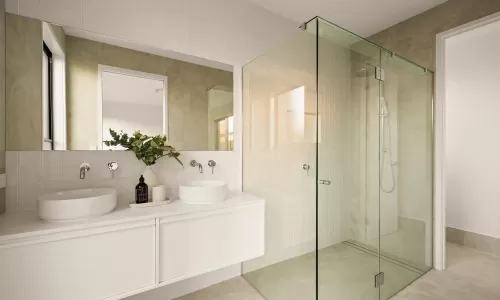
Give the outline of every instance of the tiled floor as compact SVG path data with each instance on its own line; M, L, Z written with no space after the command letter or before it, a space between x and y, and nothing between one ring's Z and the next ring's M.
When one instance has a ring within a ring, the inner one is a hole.
M242 277L236 277L236 278L217 284L207 288L182 297L175 299L178 300L266 300Z
M455 245L448 244L448 269L442 272L432 271L426 274L393 298L393 300L441 300L445 299L462 300L500 300L500 257L494 256ZM263 296L247 282L249 281L262 291L268 300L297 299L303 300L314 299L314 294L309 294L315 290L308 275L302 277L293 272L289 274L293 267L305 267L306 273L310 274L309 257L302 260L293 261L288 265L283 263L274 270L266 271L260 270L247 275L248 281L241 277L236 278L180 298L177 300L266 300ZM371 259L344 245L337 245L335 249L327 248L323 255L328 262L320 267L320 299L378 299L368 288L360 288L360 284L349 284L349 280L361 282L368 279L354 270L350 272L344 271L340 276L324 270L332 270L332 266L339 268L346 267L346 261L357 261L357 267L350 269L369 270L372 266ZM388 277L385 286L387 290L392 290L412 276L409 270L400 270L398 265L392 270L388 269L389 274L398 274L400 281L392 276ZM388 292L381 289L382 299L386 299ZM300 289L305 289L301 294Z
M273 265L245 274L243 278L237 278L181 298L178 300L224 300L237 299L261 300L265 299L272 300L306 300L315 298L315 254L311 253ZM372 254L344 244L339 244L319 251L319 293L320 299L366 300L378 300L378 290L374 288L374 276L379 270L378 258ZM383 297L387 298L406 286L410 282L417 278L422 274L389 262L385 261L381 265L386 276L384 288L380 291ZM256 288L251 290L250 286Z
M374 288L374 274L379 273L379 261L378 257L345 244L339 244L324 249L319 252L319 299L365 300L378 300L378 290ZM245 279L253 286L268 300L294 300L315 299L315 254L311 253L270 266L244 275ZM392 295L423 274L417 273L395 264L384 261L381 266L385 274L385 289L381 291L383 295Z
M452 244L447 244L447 260L448 268L444 271L437 271L433 270L428 273L397 295L393 300L445 300L449 299L458 300L496 300L500 299L500 257Z

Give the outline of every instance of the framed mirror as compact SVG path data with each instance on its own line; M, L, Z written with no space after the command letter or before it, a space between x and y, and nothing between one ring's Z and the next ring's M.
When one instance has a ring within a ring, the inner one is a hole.
M234 150L233 77L232 66L174 53L109 37L7 13L6 20L6 150L119 150L119 147L107 147L104 142L111 139L110 130L132 134L137 131L150 136L165 135L171 145L182 151L230 151Z

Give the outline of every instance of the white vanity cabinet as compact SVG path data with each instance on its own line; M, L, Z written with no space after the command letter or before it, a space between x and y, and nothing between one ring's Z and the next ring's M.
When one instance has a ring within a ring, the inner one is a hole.
M0 216L0 300L101 300L122 299L135 294L249 260L264 254L264 221L265 201L254 196L242 194L216 204L193 205L178 201L159 207L143 208L135 210L127 207L118 208L110 214L83 221L59 223L41 221L36 215L16 216Z
M264 255L264 203L260 202L247 205L228 208L221 210L188 215L161 218L159 229L159 285L165 285L225 267L260 256Z
M28 238L23 238L7 244L0 244L0 300L77 300L118 299L155 285L155 219L146 221L136 222L54 234L32 236Z

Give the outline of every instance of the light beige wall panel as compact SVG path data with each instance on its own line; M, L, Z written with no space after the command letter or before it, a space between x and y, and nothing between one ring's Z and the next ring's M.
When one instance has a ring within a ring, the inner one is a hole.
M368 39L374 42L401 55L406 58L431 69L434 69L435 63L434 59L436 34L500 11L500 1L496 0L450 0L425 12L391 27L372 36Z
M42 144L42 34L41 22L6 13L6 57L8 57L6 64L6 109L9 113L6 116L6 124L8 124L6 132L6 139L7 149L41 150Z
M1 71L0 74L0 173L4 173L6 160L5 159L5 115L5 71ZM5 70L5 4L5 0L0 0L0 70ZM0 214L6 211L6 201L5 197L6 193L6 189L0 189Z

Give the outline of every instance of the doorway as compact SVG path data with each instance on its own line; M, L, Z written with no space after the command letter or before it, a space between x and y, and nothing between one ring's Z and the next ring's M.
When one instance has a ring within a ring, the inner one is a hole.
M437 36L437 51L436 58L437 76L436 80L435 159L436 173L435 192L435 208L436 268L442 270L447 267L446 247L449 242L487 252L495 252L493 245L500 244L500 228L497 217L500 206L497 201L500 191L498 187L496 170L500 167L498 156L500 145L496 138L500 108L498 100L498 85L500 81L498 70L500 66L500 39L500 14L498 13L442 33ZM500 254L500 247L498 252L492 254Z

